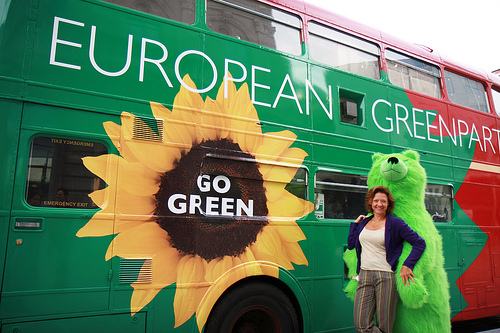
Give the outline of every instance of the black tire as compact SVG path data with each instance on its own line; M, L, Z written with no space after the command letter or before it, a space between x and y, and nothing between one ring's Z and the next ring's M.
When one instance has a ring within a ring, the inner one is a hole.
M208 319L205 328L205 333L282 333L299 333L299 326L295 309L288 297L280 289L273 285L261 282L255 282L241 285L230 291L217 302Z

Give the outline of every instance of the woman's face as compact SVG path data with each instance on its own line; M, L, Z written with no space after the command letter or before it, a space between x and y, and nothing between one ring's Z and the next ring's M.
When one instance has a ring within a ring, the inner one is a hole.
M389 201L387 196L385 193L377 192L373 198L372 203L372 207L374 214L379 215L385 215L387 211Z

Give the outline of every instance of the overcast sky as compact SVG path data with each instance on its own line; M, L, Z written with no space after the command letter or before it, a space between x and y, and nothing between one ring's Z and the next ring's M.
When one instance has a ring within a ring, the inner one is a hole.
M476 0L472 1L458 0L419 0L415 1L393 0L304 0L310 3L405 40L412 43L423 44L454 61L490 72L500 68L500 39L499 35L500 19L500 0Z

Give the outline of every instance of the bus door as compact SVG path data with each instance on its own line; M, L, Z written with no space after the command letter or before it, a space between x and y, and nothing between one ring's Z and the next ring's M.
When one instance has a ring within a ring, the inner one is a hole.
M6 248L7 236L9 232L9 225L14 173L15 172L16 160L22 105L16 101L0 99L0 186L2 193L0 196L0 268L4 269L5 254ZM0 292L4 273L0 269ZM3 301L0 297L0 303Z
M17 318L108 310L110 295L111 261L104 260L104 253L110 241L107 237L79 238L75 235L99 209L88 196L91 192L105 187L104 182L85 168L82 162L82 157L106 154L108 145L104 140L103 115L84 111L31 104L24 104L12 200L12 205L6 249L5 267L0 306L0 319Z

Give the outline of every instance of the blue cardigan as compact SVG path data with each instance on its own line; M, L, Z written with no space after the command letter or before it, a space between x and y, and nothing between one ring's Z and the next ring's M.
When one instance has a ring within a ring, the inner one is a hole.
M426 246L425 241L402 220L391 215L386 215L385 234L385 239L386 259L394 272L396 270L397 262L402 252L404 240L412 245L412 250L403 264L412 270L424 251ZM356 249L358 261L357 266L357 272L359 275L361 262L361 245L359 241L359 235L368 222L373 218L373 215L362 220L358 223L351 223L348 239L348 249Z

